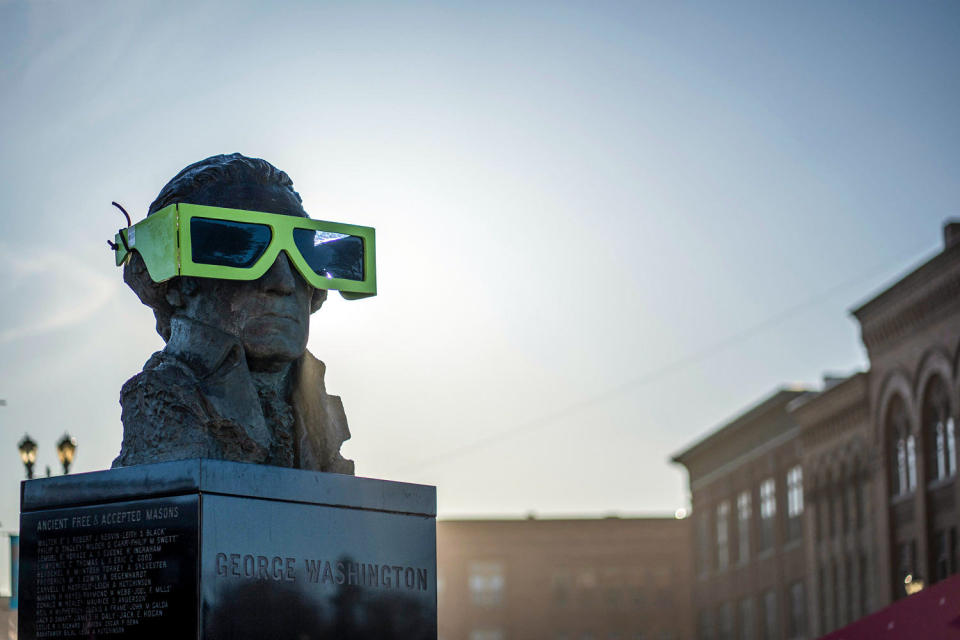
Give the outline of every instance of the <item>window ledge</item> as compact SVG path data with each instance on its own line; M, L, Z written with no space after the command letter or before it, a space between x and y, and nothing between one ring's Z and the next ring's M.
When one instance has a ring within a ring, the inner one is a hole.
M894 505L914 499L914 491L909 491L909 492L890 497L890 505Z
M926 488L929 491L935 490L944 487L952 485L954 481L956 476L949 476L931 481L927 483Z

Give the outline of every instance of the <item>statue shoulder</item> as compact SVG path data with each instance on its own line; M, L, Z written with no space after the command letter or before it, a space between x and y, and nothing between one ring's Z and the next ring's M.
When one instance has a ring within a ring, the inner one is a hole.
M154 353L145 364L142 371L133 376L125 382L121 389L121 404L123 398L135 390L152 389L159 386L172 385L196 388L197 378L191 369L175 357L163 351Z
M203 425L210 421L210 417L196 377L189 368L163 352L157 352L150 358L142 371L128 380L122 387L120 401L122 410L123 438L120 455L113 463L113 467L206 456L209 448Z

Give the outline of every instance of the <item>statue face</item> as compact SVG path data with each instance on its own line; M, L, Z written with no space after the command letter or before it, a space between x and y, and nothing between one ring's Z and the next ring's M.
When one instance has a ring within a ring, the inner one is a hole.
M304 353L309 333L309 320L314 289L305 282L282 251L264 277L254 281L241 281L200 278L191 279L197 285L193 291L183 287L181 314L192 319L217 328L241 339L250 369L254 371L278 371ZM262 185L223 185L211 184L187 199L190 203L307 217L301 206L290 192L282 188Z
M285 254L281 253L269 271L257 281L239 281L196 278L197 288L186 299L183 312L186 316L235 336L242 341L251 370L273 371L300 357L305 350L309 332L310 307L313 290L299 275L289 262Z

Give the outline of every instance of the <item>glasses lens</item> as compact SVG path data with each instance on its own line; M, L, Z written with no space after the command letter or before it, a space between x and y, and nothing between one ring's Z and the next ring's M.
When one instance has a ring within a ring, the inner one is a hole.
M293 233L295 244L303 257L314 272L324 277L362 281L364 276L363 261L363 241L360 237L324 231L305 229L294 229Z
M192 258L195 263L244 268L252 267L264 252L270 243L272 235L270 227L265 225L214 219L195 217L190 220Z

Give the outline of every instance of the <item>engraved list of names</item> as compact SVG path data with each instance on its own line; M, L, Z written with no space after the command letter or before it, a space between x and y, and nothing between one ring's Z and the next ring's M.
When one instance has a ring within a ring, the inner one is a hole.
M159 638L194 628L196 616L193 606L196 586L197 496L184 496L66 509L50 510L24 514L20 531L34 534L22 550L24 568L33 579L22 585L21 615L24 628L33 638Z

